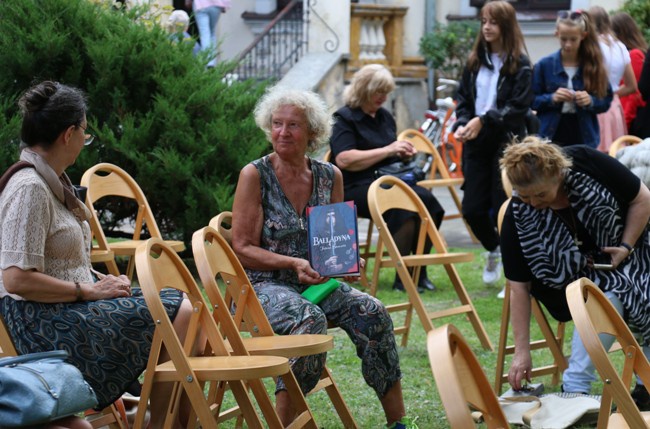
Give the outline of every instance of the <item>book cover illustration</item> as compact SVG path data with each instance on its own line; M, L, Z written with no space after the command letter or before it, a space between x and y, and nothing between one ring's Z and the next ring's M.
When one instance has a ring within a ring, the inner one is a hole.
M356 208L353 201L345 202L307 208L307 221L309 258L312 268L325 277L337 277L359 275L359 267L358 234Z

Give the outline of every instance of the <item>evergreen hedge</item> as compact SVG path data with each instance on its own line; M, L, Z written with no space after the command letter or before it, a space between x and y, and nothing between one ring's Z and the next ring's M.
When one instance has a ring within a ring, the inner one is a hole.
M86 169L99 162L108 162L120 166L132 175L144 191L165 237L183 239L188 245L193 231L207 224L211 217L230 208L240 167L270 150L263 134L255 125L252 116L253 107L265 86L254 82L227 82L224 78L233 65L223 63L212 69L205 69L205 58L192 57L191 44L172 45L163 29L153 23L155 16L145 9L120 10L87 0L1 0L0 10L0 166L3 170L16 160L20 125L16 102L21 93L35 82L51 79L82 88L89 96L89 129L96 137L95 142L84 150L74 166L67 171L76 184ZM117 225L124 220L124 209L114 205L109 207L113 224Z

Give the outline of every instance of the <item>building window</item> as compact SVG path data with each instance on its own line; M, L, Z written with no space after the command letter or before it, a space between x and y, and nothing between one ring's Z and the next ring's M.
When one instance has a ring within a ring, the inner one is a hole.
M517 11L536 11L559 10L567 10L571 9L571 0L514 0L510 1ZM485 4L485 0L470 0L470 6L480 8Z

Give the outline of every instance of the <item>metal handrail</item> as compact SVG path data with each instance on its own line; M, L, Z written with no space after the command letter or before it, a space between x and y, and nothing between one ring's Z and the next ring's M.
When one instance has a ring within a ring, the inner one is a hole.
M260 80L269 79L279 80L306 52L308 43L307 23L308 5L304 8L299 7L303 4L303 0L292 0L265 28L243 52L237 58L237 66L234 71L240 79L256 79Z

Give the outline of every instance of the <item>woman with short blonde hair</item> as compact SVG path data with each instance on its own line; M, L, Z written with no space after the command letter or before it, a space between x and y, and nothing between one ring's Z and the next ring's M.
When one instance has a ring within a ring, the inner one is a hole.
M578 278L587 277L598 285L626 320L630 327L639 337L646 356L650 355L650 321L647 310L650 300L650 244L648 230L650 215L650 191L634 174L614 158L581 144L562 148L543 139L531 137L506 147L500 164L513 189L513 196L506 210L501 227L501 244L505 275L510 285L511 319L515 341L515 350L508 377L513 389L519 389L526 380L530 381L532 362L529 339L530 307L531 295L543 304L555 320L566 321L572 319L565 297L565 286ZM568 365L563 375L563 391L573 393L589 393L596 376L593 364L575 330ZM637 384L632 395L640 408L650 408L650 397L642 385ZM603 342L606 350L610 348L613 338Z

